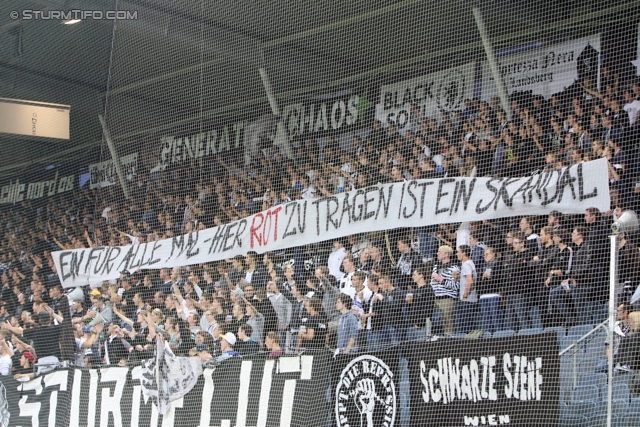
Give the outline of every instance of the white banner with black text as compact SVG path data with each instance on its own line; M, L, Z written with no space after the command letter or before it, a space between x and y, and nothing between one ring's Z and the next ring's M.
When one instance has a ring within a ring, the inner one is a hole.
M603 211L609 210L608 167L605 158L555 171L517 178L474 178L464 177L409 181L374 186L311 200L296 200L224 225L163 240L119 247L97 247L53 252L53 258L63 287L98 285L104 280L117 279L121 270L132 271L198 264L243 255L250 251L262 253L344 237L352 234L446 223L477 221L520 215L545 215L555 210L565 213L583 213L586 208L595 207Z

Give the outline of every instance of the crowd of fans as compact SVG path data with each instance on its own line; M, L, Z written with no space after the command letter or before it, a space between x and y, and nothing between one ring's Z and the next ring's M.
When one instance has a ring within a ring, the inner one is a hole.
M627 209L635 210L638 202L638 119L640 84L634 84L620 92L617 79L605 70L601 94L585 83L578 96L550 98L517 93L511 98L511 121L496 98L489 103L475 99L465 101L465 109L437 118L421 117L417 106L400 133L393 122L386 129L378 121L346 145L330 134L321 141L297 136L293 139L294 158L289 160L277 146L267 148L246 167L221 158L209 165L205 180L195 164L129 177L131 198L125 199L117 186L96 190L83 189L50 198L40 206L29 200L0 212L0 270L2 285L0 292L0 374L17 376L34 375L34 364L41 362L41 370L62 360L86 367L135 364L153 355L157 335L163 336L176 354L201 357L208 364L263 351L269 357L327 347L341 353L377 350L403 341L482 330L521 329L592 322L592 313L605 302L608 291L608 226ZM121 272L119 279L96 288L62 289L50 252L62 249L121 245L158 240L226 223L291 200L320 197L380 183L451 176L519 176L556 169L602 157L608 159L612 210L587 209L584 215L564 215L556 210L545 217L523 217L367 233L273 253L250 253L227 260L168 269ZM619 303L626 303L639 282L640 253L631 236L621 235Z

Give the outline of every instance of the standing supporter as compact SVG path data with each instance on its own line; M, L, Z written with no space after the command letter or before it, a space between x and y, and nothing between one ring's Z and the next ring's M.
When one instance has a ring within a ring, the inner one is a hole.
M219 335L220 341L220 345L221 355L216 358L214 362L215 364L219 364L231 358L236 357L243 357L233 348L236 346L237 340L236 336L232 332L228 332Z
M247 264L247 268L245 276L245 283L254 285L257 288L265 288L268 277L268 273L264 266L257 264L258 254L254 251L249 251L246 256L245 260Z
M401 334L405 330L405 325L403 316L404 294L400 288L394 286L389 276L384 275L379 278L380 293L383 300L378 314L382 317L384 323L383 330L383 339L382 344L385 348L391 345L396 345L399 343Z
M397 247L401 255L397 265L397 282L399 287L403 290L407 290L412 284L411 276L412 276L413 269L417 268L422 265L422 256L411 248L411 240L409 236L407 235L401 237L397 241Z
M236 255L231 261L232 265L226 278L228 281L229 288L232 289L239 284L245 279L246 273L244 267L244 257L240 255Z
M454 312L460 286L460 271L458 266L452 262L451 257L453 250L451 246L443 245L438 249L437 256L438 261L433 268L430 284L433 290L435 298L435 306L441 310L444 334L450 335L454 333Z
M128 353L123 342L124 335L116 321L109 323L107 331L108 335L104 342L104 353L103 360L106 365L118 365L122 359L126 360L128 356Z
M637 245L627 239L627 233L621 233L619 241L619 250L618 254L619 260L619 265L618 269L619 277L619 288L615 291L620 303L628 302L635 291L640 281L640 269L637 267L640 266L640 253Z
M361 253L360 264L360 270L370 273L375 268L383 267L389 270L391 267L387 257L383 256L381 250L379 246L375 244L371 244L370 246Z
M299 332L299 328L302 322L302 319L307 317L308 313L306 311L305 295L309 292L309 290L306 285L295 283L291 289L294 300L292 303L292 312L291 321L289 325L289 331L292 343L297 343L298 341L297 336Z
M501 285L503 278L502 263L496 258L496 254L493 248L489 247L484 250L484 265L480 279L478 281L477 290L481 312L481 326L483 330L493 333L501 329L502 325L501 294Z
M337 350L339 354L344 354L357 353L359 349L357 340L360 321L351 309L353 301L347 294L341 294L336 303L336 307L340 312L341 314L338 325L337 338Z
M265 316L258 312L258 311L249 300L245 298L244 301L246 306L247 314L249 318L246 323L252 327L251 337L255 339L258 343L261 349L264 342L264 336Z
M292 307L291 303L280 291L274 279L267 282L267 291L270 292L269 299L277 316L277 331L279 332L281 339L281 346L286 348L286 344L287 334L292 315Z
M336 239L333 243L333 251L330 253L327 264L329 270L329 274L333 275L337 280L341 280L344 275L341 271L340 268L346 255L346 251L343 243L341 239Z
M266 289L256 289L255 299L252 303L258 312L264 316L264 330L265 334L270 331L278 331L278 317L271 300L267 297L267 293Z
M245 356L258 353L260 350L260 344L252 336L253 332L253 328L249 325L245 323L239 326L238 331L238 336L239 340L236 344L236 350L241 356Z
M307 316L302 320L296 348L324 348L328 329L326 316L324 314L321 300L310 295L308 298L304 298Z
M556 316L566 320L566 311L568 308L564 305L557 302L564 302L564 295L568 290L568 284L574 262L574 252L573 247L569 246L570 234L565 230L554 231L553 240L557 250L552 260L548 269L548 276L545 281L545 286L550 289L549 302L552 308L556 310Z
M526 240L525 249L530 252L532 257L539 255L542 250L542 245L538 234L534 233L533 228L533 217L522 217L519 224L520 229L525 236Z
M370 352L381 351L383 339L384 318L382 312L382 301L384 297L380 292L379 280L377 275L372 275L367 279L372 295L368 305L368 309L359 317L366 322L365 328L367 336L367 350Z
M539 307L542 320L544 325L549 326L550 317L549 308L549 287L544 283L551 268L558 253L558 246L553 242L554 234L553 227L546 226L541 229L540 235L540 239L542 246L542 250L539 255L534 256L530 263L535 274L535 293L532 297L534 301L533 305Z
M269 351L267 358L270 359L274 359L284 354L284 352L281 348L279 342L279 334L275 331L270 331L266 334L265 341L265 346Z
M588 305L589 298L593 295L592 276L591 254L589 246L585 241L587 230L584 226L575 227L571 235L571 239L575 246L573 262L564 287L558 287L551 292L551 302L565 319L564 327L569 327L575 325L577 321L580 324L591 324L591 313L589 312ZM575 310L575 316L568 304L570 297L573 301Z
M3 333L0 337L0 376L10 376L12 369L12 357L15 356L10 344L7 341L6 333Z
M504 260L504 279L503 290L506 296L505 319L505 326L510 329L517 330L529 328L528 303L527 299L531 292L531 276L532 272L530 266L531 257L525 246L525 238L522 232L513 232L512 244L513 250Z
M585 210L584 222L588 228L588 232L584 239L590 250L591 260L593 275L593 293L589 297L592 301L603 302L608 299L609 279L609 241L609 231L608 224L603 220L602 215L598 209L592 207Z
M293 304L297 301L292 292L292 290L296 283L295 276L295 270L293 265L286 265L284 268L284 279L280 284L279 282L279 287L284 296Z
M349 251L355 263L359 263L361 253L369 246L370 242L362 234L354 234L349 236L348 237L348 241L352 248Z
M469 241L471 248L471 253L470 258L473 262L476 268L476 271L483 271L484 267L484 259L483 255L487 245L483 242L479 236L479 231L471 229L469 233Z
M159 289L167 295L172 293L171 269L167 268L161 268L159 274L160 280L163 284L159 285Z
M427 281L429 272L423 266L414 269L412 277L415 285L413 291L407 294L405 298L409 308L409 325L407 331L407 340L415 340L424 341L431 336L431 319L433 315L435 300L434 291Z
M478 300L476 288L477 276L475 265L470 259L471 249L468 245L462 245L458 248L457 255L458 259L461 263L460 270L460 284L459 293L460 301L458 301L456 309L457 313L456 318L457 322L457 332L466 334L477 328L476 323L478 311Z

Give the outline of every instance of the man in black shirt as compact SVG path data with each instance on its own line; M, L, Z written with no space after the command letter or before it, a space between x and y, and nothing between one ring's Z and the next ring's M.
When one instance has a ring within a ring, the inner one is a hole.
M38 359L49 356L53 356L60 359L59 337L60 333L60 325L52 325L52 320L50 314L47 312L42 312L38 315L40 326L22 331L23 341L27 342L32 341ZM17 333L16 328L9 328L12 332Z
M322 309L322 300L314 297L309 297L304 300L306 312L306 316L302 318L299 330L297 349L304 348L323 348L325 344L327 329L327 320Z
M253 330L252 326L244 323L239 326L238 331L238 336L239 340L235 346L235 350L242 356L254 354L260 352L260 346L258 342L250 336L253 334Z

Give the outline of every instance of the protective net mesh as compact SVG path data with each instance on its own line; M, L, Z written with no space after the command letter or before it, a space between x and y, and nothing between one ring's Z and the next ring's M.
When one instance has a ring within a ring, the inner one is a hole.
M640 425L640 306L637 204L640 186L638 114L640 106L638 2L513 1L509 2L426 1L306 2L145 1L6 1L0 4L0 246L0 376L0 421L1 425L122 426L290 426Z

